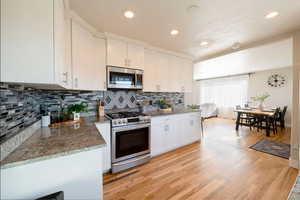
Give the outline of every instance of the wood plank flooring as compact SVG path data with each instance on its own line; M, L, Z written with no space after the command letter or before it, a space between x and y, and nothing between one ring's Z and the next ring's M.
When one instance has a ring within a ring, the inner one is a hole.
M290 190L296 178L298 171L288 166L288 160L253 150L247 147L266 137L260 132L250 132L247 127L243 127L236 133L234 121L230 120L216 119L205 120L204 139L200 142L195 143L152 159L149 163L116 175L106 175L104 178L104 197L105 200L140 200L144 199L165 200L200 200L204 199L211 200L232 200L236 199L245 200L285 200L288 196ZM281 142L289 143L290 137L290 130L286 129L275 136L268 137L270 139ZM128 173L133 173L121 178L119 178ZM112 180L119 177L116 181Z

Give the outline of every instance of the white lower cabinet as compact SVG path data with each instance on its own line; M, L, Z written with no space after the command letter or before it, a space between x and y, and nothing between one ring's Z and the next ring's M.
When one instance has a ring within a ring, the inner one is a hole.
M200 113L186 113L182 114L178 114L163 116L152 117L151 122L151 156L156 156L175 149L192 143L201 139L200 117Z
M102 148L103 156L103 166L102 164L103 173L104 173L108 172L111 168L111 132L110 123L96 123L96 126L98 130L104 139L106 143L106 146Z

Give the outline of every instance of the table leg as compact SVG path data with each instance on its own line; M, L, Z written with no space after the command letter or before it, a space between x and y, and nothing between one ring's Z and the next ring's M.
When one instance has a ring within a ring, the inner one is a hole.
M270 137L270 119L267 115L266 120L266 136L269 137Z
M240 121L240 117L241 113L238 112L237 116L236 125L236 131L240 130L239 129Z

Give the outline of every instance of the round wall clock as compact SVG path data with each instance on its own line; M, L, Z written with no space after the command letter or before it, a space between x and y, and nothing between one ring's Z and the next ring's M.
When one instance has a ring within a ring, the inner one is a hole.
M286 77L282 75L278 74L274 74L272 75L268 78L268 82L267 82L270 87L283 87L285 85L286 81Z

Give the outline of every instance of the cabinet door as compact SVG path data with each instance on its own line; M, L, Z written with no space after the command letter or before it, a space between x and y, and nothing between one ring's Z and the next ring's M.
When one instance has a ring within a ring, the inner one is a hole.
M169 55L161 53L158 54L157 62L157 66L158 66L156 78L158 84L157 85L157 92L169 92L170 84L171 84L169 80L170 74L169 67L168 69L169 61Z
M94 74L93 72L94 80L93 87L91 87L95 90L106 90L106 41L103 39L98 38L94 38L94 50L93 57L94 65L93 63L94 69Z
M175 56L169 56L169 66L168 64L169 72L169 78L168 91L171 92L181 92L183 86L183 82L182 65L182 60L179 58Z
M123 41L119 40L112 39L108 39L107 42L107 65L122 67L127 67L127 43Z
M62 81L65 85L64 87L68 89L72 89L73 85L72 80L72 59L71 36L71 19L66 17L65 22L65 61L65 65L62 71Z
M5 82L36 83L49 84L54 82L54 68L53 25L53 0L22 0L1 0L1 81Z
M193 65L192 61L188 60L183 60L183 64L182 73L184 78L183 79L184 81L183 86L184 88L183 87L183 92L186 92L191 93L192 91L193 74Z
M164 142L163 142L165 135L165 125L163 121L162 122L160 117L157 118L152 118L151 121L151 156L156 156L161 154L164 153Z
M156 51L150 50L145 50L145 63L144 70L143 91L150 92L157 92L157 85L159 84L157 75L158 73L158 67L157 62L158 58L158 54Z
M105 75L105 41L102 39L95 38L90 32L86 30L78 24L72 21L72 51L73 85L73 89L84 90L99 90L103 89L103 85Z
M98 130L104 139L106 143L106 145L107 146L103 147L103 163L102 167L103 169L103 173L104 173L108 172L111 168L111 134L110 123L97 123L96 126Z
M55 82L62 86L66 88L69 87L70 83L69 78L71 72L70 70L68 61L66 59L68 58L66 54L68 45L70 45L70 41L68 33L70 34L70 27L68 23L66 22L64 8L64 2L61 0L54 0L54 52L55 60L54 58L55 64L54 62L55 76Z
M127 65L128 68L140 69L144 69L144 48L145 47L134 44L132 44L128 43L127 46Z
M201 129L201 118L200 113L192 113L192 119L190 120L193 120L192 127L193 138L193 142L196 141L202 140L201 139L201 134L202 136Z

